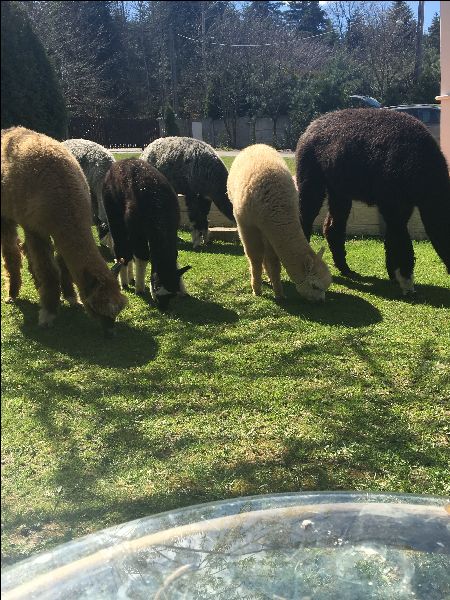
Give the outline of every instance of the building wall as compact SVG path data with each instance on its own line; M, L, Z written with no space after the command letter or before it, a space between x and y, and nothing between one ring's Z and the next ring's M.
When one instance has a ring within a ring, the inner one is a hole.
M440 1L440 42L441 46L440 50L441 76L441 94L438 98L441 102L441 147L450 168L450 2L446 1Z
M347 236L363 236L384 237L384 222L377 208L368 206L360 202L354 202L347 224ZM408 227L412 239L419 240L423 240L428 239L425 232L420 216L416 208L409 222ZM228 219L212 204L209 216L210 227L225 227L230 228L236 226ZM184 228L189 228L189 221L184 196L179 195L180 213L180 225ZM317 233L321 233L323 224L327 211L326 203L325 203L314 223L313 230Z

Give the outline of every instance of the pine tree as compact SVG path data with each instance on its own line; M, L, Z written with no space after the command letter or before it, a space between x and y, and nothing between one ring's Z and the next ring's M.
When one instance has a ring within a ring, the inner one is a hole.
M440 52L440 16L436 13L433 18L425 38L426 44L427 46L432 48L438 52Z
M110 116L126 112L133 95L129 93L128 76L125 57L114 21L110 13L110 3L103 1L53 1L26 3L35 30L44 44L49 57L55 68L69 111L73 115Z
M318 1L288 1L288 8L284 14L286 22L292 24L298 31L307 32L313 34L318 34L325 33L331 29L330 21L327 17L325 12L320 6Z
M53 69L48 59L43 46L33 31L21 2L3 1L1 5L1 94L2 98L1 109L1 127L6 128L15 125L21 125L59 139L64 139L67 134L67 115L63 97L58 85Z
M271 18L277 21L281 19L282 15L281 10L280 10L284 3L277 1L251 1L245 11L245 15L253 18L257 18L264 19Z

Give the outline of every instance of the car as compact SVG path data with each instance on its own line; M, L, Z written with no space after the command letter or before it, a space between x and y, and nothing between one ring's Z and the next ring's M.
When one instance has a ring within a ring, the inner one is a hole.
M440 143L440 106L435 104L414 104L412 105L402 105L387 107L388 109L407 113L417 118L425 124L435 139Z
M400 112L405 112L417 118L424 123L438 143L440 143L440 106L436 104L422 104L400 105L383 107L382 104L375 99L369 96L359 95L353 95L348 97L351 99L351 104L355 107L378 108L383 109L394 110Z

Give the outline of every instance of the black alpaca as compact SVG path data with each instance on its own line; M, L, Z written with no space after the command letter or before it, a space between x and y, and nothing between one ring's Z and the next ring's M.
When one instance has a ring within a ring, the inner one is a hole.
M311 123L299 140L296 152L296 169L299 192L301 220L306 237L310 238L313 224L327 193L329 209L323 228L336 266L344 276L353 274L346 261L345 242L346 223L354 200L377 206L386 224L385 243L386 265L389 278L398 280L404 294L414 291L413 282L414 254L407 224L415 206L418 207L426 232L434 248L450 272L450 182L446 161L436 142L425 126L418 120L410 115L383 109L347 109L326 114Z
M143 293L145 288L145 271L147 263L151 261L151 294L160 309L166 309L170 299L177 294L186 294L181 276L191 267L177 268L177 232L180 215L177 195L165 177L151 165L139 159L126 159L112 165L106 176L103 188L104 205L113 242L116 259L126 267L134 257L136 265L136 293Z

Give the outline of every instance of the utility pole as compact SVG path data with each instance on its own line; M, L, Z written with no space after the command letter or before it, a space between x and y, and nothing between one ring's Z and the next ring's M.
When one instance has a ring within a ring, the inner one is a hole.
M206 12L205 2L206 1L202 0L201 5L201 33L202 39L202 59L203 75L205 75L206 55Z
M178 112L177 81L177 72L176 57L174 36L172 23L170 23L169 28L169 56L171 73L172 95L172 102L174 113L177 114Z
M416 36L416 54L415 59L414 78L414 82L417 83L420 77L422 70L423 48L423 38L424 16L424 1L422 0L418 2L418 16Z

